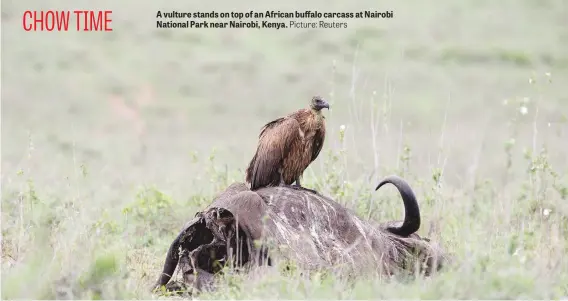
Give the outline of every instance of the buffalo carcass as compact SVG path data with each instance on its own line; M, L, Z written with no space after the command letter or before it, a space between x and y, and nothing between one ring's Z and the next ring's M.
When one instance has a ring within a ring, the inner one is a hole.
M419 271L427 275L440 268L445 257L437 247L414 233L420 228L420 212L414 193L406 181L398 176L388 176L377 186L376 191L385 184L390 183L397 187L404 202L405 217L403 222L390 222L379 224L361 219L353 212L330 198L304 190L281 187L266 187L251 192L244 183L234 183L214 199L213 203L199 213L185 225L168 250L162 273L153 288L164 286L169 290L179 289L180 284L184 287L199 290L212 283L213 277L229 262L233 267L244 268L264 264L270 265L275 256L286 259L307 270L337 268L349 269L350 274L372 270L384 275L405 271L413 273ZM183 277L182 281L168 284L177 266Z

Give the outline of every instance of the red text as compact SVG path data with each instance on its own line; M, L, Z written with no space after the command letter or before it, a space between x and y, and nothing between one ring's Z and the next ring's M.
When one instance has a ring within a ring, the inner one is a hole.
M112 22L111 17L112 11L108 10L100 11L85 10L65 11L45 10L47 11L28 11L23 12L22 23L24 31L68 31L70 21L70 17L75 16L75 29L78 31L112 31L111 24Z
M25 11L23 15L23 27L25 31L54 31L52 30L61 31L67 31L68 29L70 14L71 12L47 10L49 11Z
M81 30L86 31L112 31L111 24L112 21L110 16L113 11L101 11L76 10L74 13L76 17L76 30L79 31Z

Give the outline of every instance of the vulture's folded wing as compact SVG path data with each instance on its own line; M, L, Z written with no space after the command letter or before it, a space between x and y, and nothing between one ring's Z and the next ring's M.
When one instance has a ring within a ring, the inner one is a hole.
M285 122L286 117L283 117L276 119L266 124L262 127L259 135L259 139L261 139L266 132L282 123L284 120Z
M257 187L257 183L269 183L278 184L280 177L278 170L281 165L283 160L288 154L295 143L300 138L300 127L298 122L293 118L281 118L266 125L261 132L259 143L253 168L253 173L251 179L251 187Z
M312 154L311 161L309 162L313 162L318 156L323 146L325 138L326 131L325 126L322 126L321 128L317 130L313 139L314 139L312 149Z

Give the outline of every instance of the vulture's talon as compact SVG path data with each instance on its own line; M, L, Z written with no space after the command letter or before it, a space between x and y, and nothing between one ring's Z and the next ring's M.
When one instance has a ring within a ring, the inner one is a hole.
M318 194L318 192L314 190L307 188L304 187L299 185L290 185L289 187L294 189L297 190L302 190L310 192L314 194Z
M319 193L315 190L306 188L302 188L305 190L312 193L317 195Z

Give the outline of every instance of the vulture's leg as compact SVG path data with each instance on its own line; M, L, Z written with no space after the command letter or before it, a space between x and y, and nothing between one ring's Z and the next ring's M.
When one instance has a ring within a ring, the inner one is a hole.
M297 177L295 180L296 186L298 187L302 187L300 181L300 177Z
M279 168L280 179L279 186L286 186L284 179L283 173L283 169L281 168Z
M317 194L317 191L303 187L301 185L300 181L300 177L297 177L295 180L295 185L291 185L292 188L300 190L305 190L311 192L315 194Z

